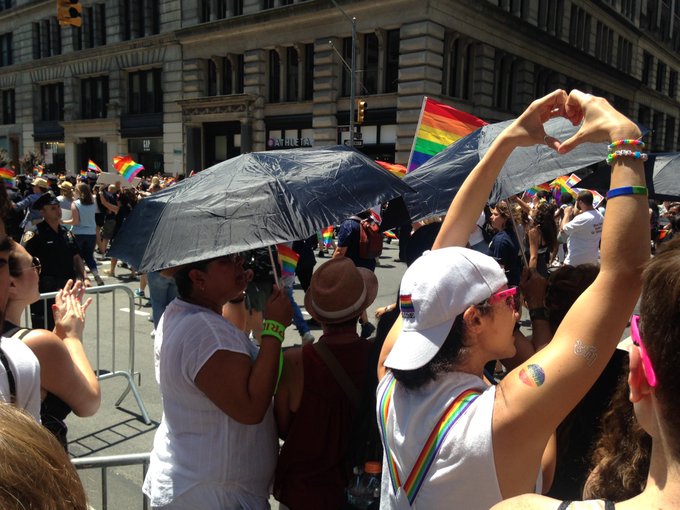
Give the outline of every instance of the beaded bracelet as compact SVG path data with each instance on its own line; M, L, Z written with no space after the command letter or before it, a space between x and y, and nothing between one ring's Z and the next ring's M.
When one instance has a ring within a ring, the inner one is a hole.
M644 186L626 186L612 189L608 192L606 197L608 200L615 197L626 195L647 195L649 190Z
M283 343L284 339L285 329L286 329L284 325L276 321L272 320L264 320L261 335L267 335L272 336L278 340Z
M642 161L646 161L648 158L648 154L637 151L625 150L618 150L614 152L607 155L606 163L610 165L617 159L624 157L631 157L635 159L639 159Z
M639 146L640 150L645 148L645 143L638 139L621 139L612 142L608 147L610 152L614 150L615 148L627 145Z

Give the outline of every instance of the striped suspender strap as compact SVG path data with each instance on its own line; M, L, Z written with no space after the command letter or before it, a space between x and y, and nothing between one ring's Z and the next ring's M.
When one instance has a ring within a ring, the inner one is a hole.
M474 390L465 390L449 404L432 430L405 483L401 485L397 467L392 454L387 444L386 428L389 407L396 381L390 373L391 379L381 399L380 410L380 419L382 431L384 448L387 456L387 461L393 488L396 495L398 487L402 487L411 506L414 502L427 474L437 455L448 433L457 421L481 393Z

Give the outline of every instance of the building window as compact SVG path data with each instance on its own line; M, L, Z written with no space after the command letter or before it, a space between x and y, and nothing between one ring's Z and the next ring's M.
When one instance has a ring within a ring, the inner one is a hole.
M538 11L538 27L559 38L562 32L562 20L564 16L564 0L539 0Z
M314 44L310 43L304 45L304 69L303 100L310 100L313 98L314 82Z
M378 78L379 56L379 44L377 36L375 33L364 34L363 59L363 72L359 74L362 85L360 94L378 94Z
M632 43L621 36L618 36L617 68L626 74L630 74L631 69L632 53Z
M217 78L218 72L216 62L212 59L208 59L207 64L207 87L206 96L218 96L218 85Z
M82 30L84 37L84 44L83 44L85 48L93 48L95 45L95 39L94 32L95 34L94 19L94 11L93 7L84 7L82 12L83 18L83 23Z
M636 0L621 0L621 13L631 21L634 21L636 8Z
M13 88L9 90L2 90L2 124L15 124L15 92Z
M386 43L385 54L384 92L387 93L397 92L398 88L399 55L400 45L400 30L398 29L387 31L385 39Z
M0 0L0 11L2 11L14 7L14 0Z
M614 34L613 30L598 20L596 30L596 34L595 57L607 64L612 64L613 48Z
M281 77L280 68L280 58L278 52L275 50L269 50L269 102L274 103L280 102L281 97L280 92Z
M342 54L345 63L341 62L342 70L342 96L346 97L351 95L351 73L347 66L351 65L352 51L352 38L344 38L342 41Z
M524 18L526 15L526 11L528 6L528 2L524 0L498 0L498 6L504 10L518 17Z
M271 9L273 8L275 3L274 0L262 0L262 9Z
M656 90L660 92L664 92L666 76L666 72L667 68L666 64L659 62L657 66L656 81Z
M58 24L56 17L33 23L32 28L33 58L38 59L61 54L62 49L61 30Z
M243 14L243 0L230 0L233 2L232 5L232 15L234 16L238 16Z
M101 77L85 79L81 80L81 115L83 119L107 118L107 106L109 98L108 76Z
M207 88L206 92L208 96L226 95L243 93L243 66L244 62L243 55L239 54L212 59L208 60L207 77Z
M199 22L204 23L210 21L210 5L212 0L199 0L199 7L198 5L199 13Z
M667 116L666 120L664 140L664 151L673 151L674 148L673 145L675 138L675 124L676 120L675 117Z
M286 50L286 101L290 102L298 100L299 84L299 59L297 51L294 47L288 47Z
M669 88L668 93L669 97L675 99L677 94L678 76L678 72L673 70L669 75Z
M13 54L12 33L8 33L6 34L0 35L0 67L4 66L8 66L13 64Z
M516 76L516 68L515 57L502 51L496 50L494 81L495 92L494 95L494 106L505 111L513 111L513 105Z
M54 83L52 84L44 85L40 87L41 95L41 116L40 120L45 121L63 121L64 89L63 83Z
M106 44L106 11L105 4L101 3L101 4L94 4L95 46L102 46Z
M163 98L161 82L162 71L159 67L155 69L130 73L128 77L128 114L162 113L163 109Z
M649 86L651 82L651 76L652 70L654 63L654 57L649 53L645 51L643 54L643 64L642 71L641 80L643 84Z
M570 44L576 48L586 52L590 51L591 16L591 15L584 10L573 4L571 10L570 33Z
M472 74L472 65L474 48L472 43L463 38L456 36L449 46L448 65L448 72L447 76L448 88L447 92L449 96L464 99L470 99L470 95Z
M664 124L664 116L665 116L663 112L654 112L652 120L652 147L650 147L649 152L653 151L658 152L664 149L662 147L661 130Z
M124 40L128 40L158 34L160 31L160 0L122 0L121 32Z

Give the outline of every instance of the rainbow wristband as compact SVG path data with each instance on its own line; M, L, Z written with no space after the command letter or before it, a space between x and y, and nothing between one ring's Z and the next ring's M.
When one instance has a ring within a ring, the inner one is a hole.
M624 187L616 188L609 190L606 196L608 200L619 196L630 195L648 195L648 189L644 186L628 186Z
M613 142L609 144L608 148L610 152L619 147L627 145L637 146L641 149L645 149L645 143L638 139L620 139Z
M612 165L615 160L624 157L631 157L635 159L639 159L642 161L646 161L648 158L648 154L637 151L625 150L617 150L612 153L608 154L606 160L607 164Z
M272 320L264 320L261 335L267 335L272 336L278 340L283 344L285 332L286 327L282 324L276 321Z

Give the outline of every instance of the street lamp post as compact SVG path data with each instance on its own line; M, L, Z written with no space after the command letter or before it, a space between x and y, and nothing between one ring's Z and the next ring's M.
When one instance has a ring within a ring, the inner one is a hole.
M331 0L335 7L337 7L345 17L352 24L352 38L351 42L352 46L351 56L350 81L350 96L349 129L350 133L349 144L350 148L354 146L354 134L356 93L355 89L356 85L356 17L350 17L338 4L335 0Z

